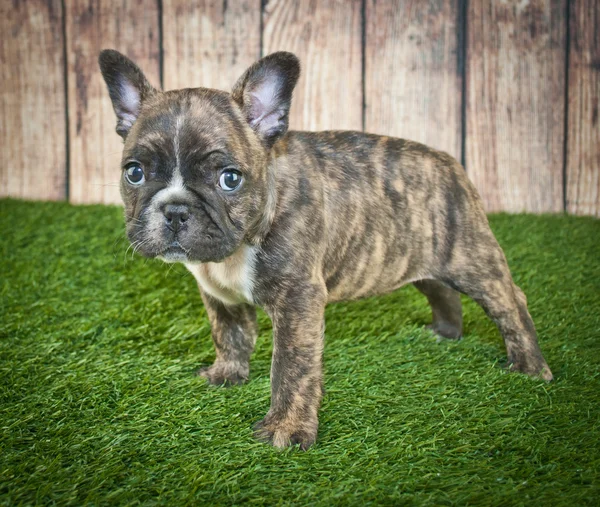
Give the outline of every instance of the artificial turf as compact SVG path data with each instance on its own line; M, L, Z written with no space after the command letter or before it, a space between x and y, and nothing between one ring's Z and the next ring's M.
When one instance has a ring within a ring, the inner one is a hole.
M493 215L490 223L506 253L516 282L525 290L546 358L556 378L552 384L503 371L504 345L494 325L473 302L464 298L465 334L463 341L439 343L423 326L431 320L426 299L410 286L381 297L329 306L326 313L325 388L318 443L308 451L277 450L253 440L251 426L268 410L271 326L264 312L259 315L260 334L248 384L228 389L208 386L194 371L214 358L209 325L193 278L183 268L141 258L128 252L120 208L1 200L0 205L0 503L4 505L204 504L333 505L359 504L598 505L600 493L600 220L567 216Z

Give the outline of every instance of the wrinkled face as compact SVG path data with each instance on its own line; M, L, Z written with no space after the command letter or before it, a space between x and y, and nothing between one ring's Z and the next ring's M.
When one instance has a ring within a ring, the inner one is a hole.
M148 257L158 257L169 262L218 262L232 254L252 234L262 218L267 197L266 166L266 150L245 120L241 110L228 93L200 88L155 94L141 106L138 116L126 138L122 160L121 191L124 202L127 235L135 250Z
M99 63L117 118L117 132L125 141L121 171L121 191L124 202L127 234L135 250L146 256L161 258L169 262L218 262L233 254L243 242L255 242L268 229L268 219L274 207L272 180L267 163L272 146L287 130L291 96L300 72L298 59L290 53L280 52L269 55L255 63L240 77L231 94L217 90L201 88L162 92L153 88L142 72L131 60L114 50L105 50L100 53Z

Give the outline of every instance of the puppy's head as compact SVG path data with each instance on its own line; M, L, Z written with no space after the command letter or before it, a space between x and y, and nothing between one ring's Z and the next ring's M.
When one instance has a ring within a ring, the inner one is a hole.
M292 92L299 75L299 61L293 54L282 52L272 54L258 61L243 74L230 93L204 88L187 89L163 92L152 87L138 67L130 60L114 50L105 50L100 54L99 62L117 118L117 133L125 140L121 168L121 192L125 205L127 235L136 250L148 257L159 257L170 262L219 262L235 252L242 243L255 241L264 229L269 213L270 180L267 163L271 146L286 132Z

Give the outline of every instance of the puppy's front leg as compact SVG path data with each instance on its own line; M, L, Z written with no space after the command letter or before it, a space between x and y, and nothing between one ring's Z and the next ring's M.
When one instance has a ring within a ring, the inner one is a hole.
M324 311L326 300L326 289L320 285L297 285L287 290L268 311L273 321L274 344L271 373L271 407L264 419L258 422L255 427L255 435L259 439L280 448L295 444L300 444L301 449L305 450L316 441L318 426L318 411L322 396L322 363L324 320Z
M246 304L232 305L226 305L208 295L201 290L202 299L210 321L213 341L216 353L216 359L213 365L200 369L198 374L208 379L211 384L218 385L243 384L249 377L249 361L255 345L257 334L256 311L252 306Z

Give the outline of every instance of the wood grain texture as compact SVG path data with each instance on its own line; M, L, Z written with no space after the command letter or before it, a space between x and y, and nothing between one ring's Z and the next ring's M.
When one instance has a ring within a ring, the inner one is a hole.
M362 59L361 0L308 0L304 1L284 0L272 0L265 3L263 14L263 51L265 55L279 50L291 51L301 59L302 74L295 90L290 117L290 128L298 130L362 129Z
M122 143L115 131L116 120L104 81L99 70L97 61L99 52L106 48L116 49L129 57L137 63L154 86L159 86L159 13L157 0L108 1L92 0L70 0L68 4L66 21L67 33L69 122L70 136L70 200L75 203L120 203L119 187Z
M567 185L567 211L571 213L600 216L600 113L599 109L600 93L600 3L596 0L580 0L570 3L570 50L569 54L568 117L566 179Z
M469 3L466 74L466 166L469 176L479 191L488 211L531 212L557 212L563 210L564 114L566 38L566 0L523 0L517 1L484 0Z
M386 1L366 0L365 92L366 98L365 127L367 131L415 140L448 152L460 160L461 154L461 106L462 72L459 60L461 55L458 46L461 8L459 0L402 0Z
M261 4L260 0L219 1L205 0L191 2L184 0L163 0L163 33L164 81L165 89L173 89L189 87L201 87L214 88L229 91L245 69L260 57L260 22Z
M27 2L1 2L0 7L0 30L2 41L0 48L0 73L2 85L0 89L0 196L10 196L31 199L59 200L65 198L66 186L66 129L62 15L61 0L43 1L32 0Z

